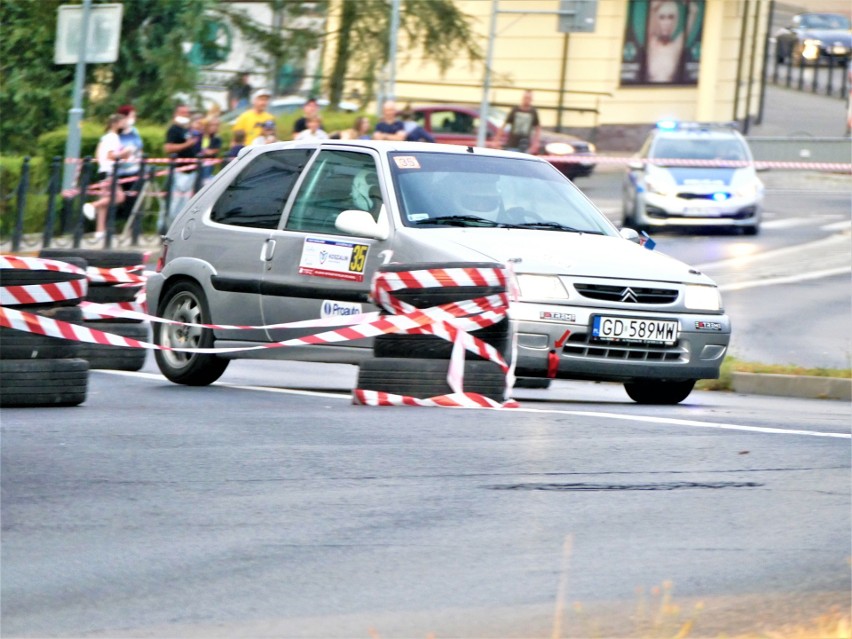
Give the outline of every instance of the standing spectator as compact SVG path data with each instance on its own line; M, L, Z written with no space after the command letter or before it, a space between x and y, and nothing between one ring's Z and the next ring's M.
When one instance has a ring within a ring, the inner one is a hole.
M329 139L329 135L321 127L321 122L319 117L315 116L307 119L307 128L296 135L295 140L322 140Z
M225 156L226 162L234 159L238 156L240 151L245 147L245 138L246 140L245 131L238 131L234 132L231 142L231 146Z
M240 130L245 131L247 141L250 145L262 132L261 128L263 123L274 119L273 115L267 112L269 101L272 93L266 89L259 89L252 95L252 109L246 111L239 116L233 125L232 132Z
M172 123L166 133L165 152L171 157L178 159L185 159L196 158L199 148L200 139L190 134L190 111L188 106L181 105L176 107ZM172 182L169 186L171 194L171 203L168 213L168 219L169 223L191 197L196 177L194 163L177 163Z
M410 104L407 104L403 110L401 116L406 135L406 141L421 141L434 143L435 139L431 134L413 120L413 113Z
M127 189L124 202L117 211L117 217L127 218L132 210L138 195L139 190L142 164L141 163L144 147L142 138L135 126L136 118L136 110L132 105L128 104L119 107L116 112L126 116L125 128L118 132L122 147L131 151L130 156L118 166L117 173L122 182L123 188Z
M372 139L379 140L396 140L401 141L406 139L406 133L403 122L397 116L397 110L396 103L392 100L388 100L383 103L382 111L383 119L376 124Z
M277 134L276 122L273 118L261 124L261 135L255 138L251 144L252 146L256 146L273 143L279 141Z
M295 139L298 134L307 129L307 123L310 118L319 117L319 106L317 100L312 96L308 98L303 106L303 116L295 121L293 131L293 139ZM320 128L322 128L322 124L320 119Z
M87 219L96 219L96 227L95 238L100 240L104 235L108 209L110 202L112 177L116 162L125 160L131 156L133 150L122 148L119 132L126 127L126 115L116 113L109 117L105 134L100 138L96 151L96 158L98 163L97 190L99 196L97 200L83 205L83 213ZM120 185L116 185L115 204L121 204L124 200L124 194Z
M252 91L252 87L249 81L249 73L243 72L232 79L228 86L228 108L231 110L241 112L249 108L250 102L250 98Z
M502 140L507 128L509 128L508 140L504 145L504 149L519 151L534 154L538 153L541 130L539 118L536 108L532 106L533 91L528 90L523 93L520 105L512 108L500 129L498 138Z
M220 123L219 119L215 116L208 116L203 122L200 149L200 156L206 160L213 160L218 158L222 147L222 140L218 134ZM205 162L202 171L202 178L206 183L213 176L214 162Z

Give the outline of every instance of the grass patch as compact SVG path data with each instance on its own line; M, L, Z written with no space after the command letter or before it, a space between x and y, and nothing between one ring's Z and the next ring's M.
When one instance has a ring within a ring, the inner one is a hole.
M809 368L793 365L781 365L746 362L733 357L726 357L721 367L719 379L711 380L699 380L696 385L696 389L703 390L717 390L721 391L732 390L732 373L739 372L765 374L792 375L841 378L847 379L852 377L852 369L818 368Z

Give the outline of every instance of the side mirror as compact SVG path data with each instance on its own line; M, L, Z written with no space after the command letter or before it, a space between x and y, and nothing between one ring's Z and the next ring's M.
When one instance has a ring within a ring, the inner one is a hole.
M645 163L637 159L633 159L628 162L628 168L632 170L643 171L645 167Z
M382 240L388 239L390 233L386 213L383 204L377 222L368 211L351 209L342 211L337 217L335 221L335 228L345 234Z
M637 231L631 228L625 227L620 229L620 234L623 239L639 244L640 244L640 237Z

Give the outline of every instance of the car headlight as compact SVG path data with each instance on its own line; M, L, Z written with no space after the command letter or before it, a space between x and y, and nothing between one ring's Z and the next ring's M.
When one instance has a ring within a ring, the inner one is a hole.
M668 177L661 174L656 174L654 175L648 175L645 179L645 183L646 189L650 192L666 196L672 193L676 188L676 184L670 179Z
M697 285L689 285L686 287L684 303L686 307L693 310L698 310L717 311L721 309L721 296L717 287L713 286Z
M819 51L821 44L821 40L811 39L806 39L803 43L802 57L808 60L816 60L819 56Z
M569 296L567 291L559 277L547 275L521 274L517 274L517 281L521 299L558 299L567 300Z
M573 154L575 150L573 146L569 144L561 142L551 142L545 145L545 152L549 155L569 155Z

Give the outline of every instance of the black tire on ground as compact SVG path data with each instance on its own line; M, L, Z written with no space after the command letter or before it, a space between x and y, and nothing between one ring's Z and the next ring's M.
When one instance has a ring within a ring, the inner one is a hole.
M52 406L77 406L86 400L88 377L88 364L84 359L44 359L0 360L0 406L7 407Z
M520 377L515 380L514 388L537 389L549 389L552 380L548 378L538 378Z
M385 358L408 357L427 359L449 359L453 347L452 343L442 338L431 335L390 334L378 336L374 339L374 357ZM506 292L505 286L440 286L425 288L399 289L393 293L397 298L410 304L416 308L427 308L451 302L462 301ZM447 263L428 263L388 264L380 267L378 272L400 272L441 268L502 268L501 264L488 262L477 263L463 262L451 262ZM505 356L508 355L510 326L508 319L505 319L491 326L471 332L471 334L492 346ZM468 352L467 358L481 360L479 356ZM382 314L387 314L387 309L382 309Z
M68 257L77 257L87 260L89 265L101 268L113 268L137 266L145 262L145 251L120 251L110 250L74 248L47 248L40 251L40 257L63 260Z
M677 404L686 399L693 389L696 380L667 381L653 380L654 381L630 382L624 383L625 390L630 398L641 404L651 404L670 405Z
M10 328L0 328L0 359L7 360L30 359L67 359L80 357L81 342L52 337ZM82 320L82 311L78 306L70 307L55 306L34 311L36 314L56 320L80 324Z
M163 375L173 382L194 386L202 386L211 384L221 376L229 364L229 360L208 354L186 353L156 350L155 359ZM194 281L181 280L169 287L163 292L157 313L159 317L186 323L199 324L212 324L211 315L202 287ZM209 329L164 324L157 322L153 326L154 344L176 348L209 348L213 346L213 331Z
M113 284L90 284L88 288L88 293L85 299L91 302L110 304L108 303L129 302L134 301L139 290L142 288L141 285L131 286L120 286Z
M446 380L449 362L445 360L400 358L375 358L366 360L360 364L357 385L358 389L378 391L409 396L422 399L448 394L452 392ZM505 375L499 366L490 361L465 361L464 392L478 393L499 402L503 401L505 388Z
M82 343L80 350L80 356L88 361L90 369L99 369L137 371L144 367L148 349L125 346L106 345L87 343ZM88 328L148 342L148 323L88 322L82 324Z
M87 279L85 272L88 263L82 258L54 260L65 262L82 269L83 273L79 274L41 269L0 269L0 286L25 286L43 284L54 284ZM76 306L83 298L81 297L74 297L64 300L57 300L41 304L7 304L7 306L22 309L35 309L48 308L56 306Z
M758 235L759 231L759 225L751 225L743 227L742 226L743 234L747 236L754 236Z

